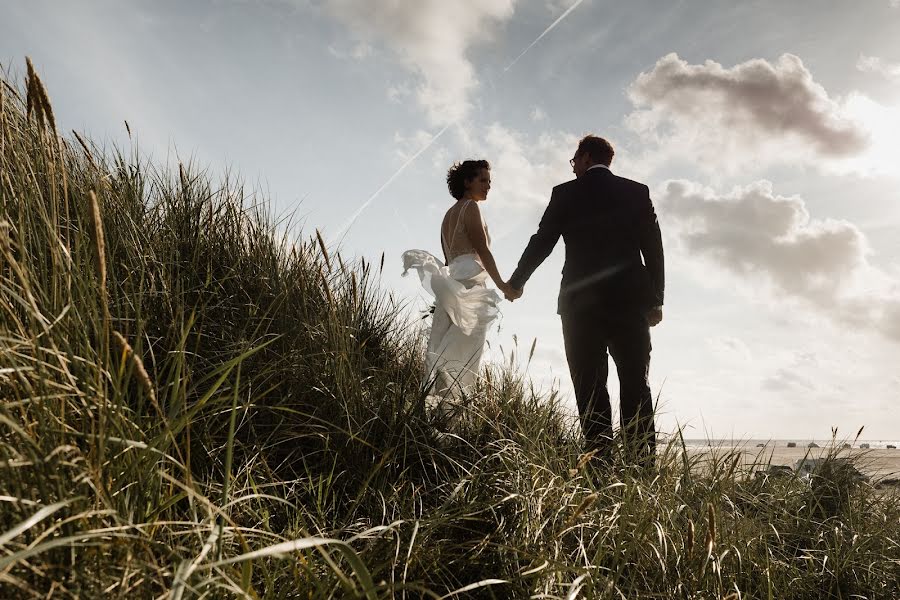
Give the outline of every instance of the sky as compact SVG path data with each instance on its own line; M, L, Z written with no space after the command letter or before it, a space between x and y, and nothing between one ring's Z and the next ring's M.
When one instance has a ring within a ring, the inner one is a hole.
M739 2L630 0L193 0L86 0L79 2L1 0L0 65L21 74L30 55L49 91L60 128L85 133L99 143L127 146L126 119L142 152L160 162L191 161L215 173L238 172L281 215L293 215L305 236L317 229L344 257L387 258L382 284L407 302L409 316L427 305L416 277L401 278L400 254L413 247L439 254L440 218L453 202L443 179L453 161L483 157L492 163L492 190L482 209L502 276L510 276L555 186L574 177L568 164L580 137L590 132L608 138L616 148L612 172L648 184L659 216L666 251L667 285L663 322L652 331L651 387L659 399L658 426L665 433L682 426L685 438L811 438L851 437L864 425L863 439L900 439L900 120L900 2L896 0L747 0ZM562 240L515 303L504 303L502 319L489 336L492 361L507 360L516 346L523 371L533 339L538 341L527 371L538 390L558 390L568 410L575 411L555 303L564 253ZM609 385L615 398L618 390L613 370Z

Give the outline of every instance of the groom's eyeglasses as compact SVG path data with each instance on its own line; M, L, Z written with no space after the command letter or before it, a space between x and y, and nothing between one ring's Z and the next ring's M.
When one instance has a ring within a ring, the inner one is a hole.
M570 166L574 168L575 162L576 162L577 154L576 157L574 157L569 160Z

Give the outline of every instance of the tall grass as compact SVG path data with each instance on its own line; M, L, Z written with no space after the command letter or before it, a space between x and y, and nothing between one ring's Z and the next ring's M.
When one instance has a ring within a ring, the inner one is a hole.
M316 233L294 240L266 204L229 174L217 178L189 164L172 171L146 162L137 151L102 150L79 136L58 133L46 89L30 65L25 90L5 77L0 86L0 590L2 597L259 598L429 597L542 598L894 598L900 581L900 511L894 498L829 468L811 479L767 477L732 452L690 457L677 442L663 448L654 469L635 469L619 459L601 466L586 458L552 397L539 398L513 369L491 366L453 425L423 409L423 341L400 302L378 284L385 262L346 261Z

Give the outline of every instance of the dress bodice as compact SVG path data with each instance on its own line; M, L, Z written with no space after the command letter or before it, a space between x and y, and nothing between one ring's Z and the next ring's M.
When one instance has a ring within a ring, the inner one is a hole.
M448 262L452 262L457 257L468 254L478 254L471 241L464 218L465 211L468 209L473 200L467 200L457 213L455 222L449 236L443 236L444 228L442 224L442 235L441 233L442 246ZM488 245L490 245L490 235L487 226L482 221L481 225L485 234ZM445 220L450 217L445 217Z

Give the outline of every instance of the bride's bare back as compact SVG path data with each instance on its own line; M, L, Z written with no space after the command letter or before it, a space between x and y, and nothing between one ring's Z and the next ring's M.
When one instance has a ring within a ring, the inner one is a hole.
M474 204L474 200L464 200L458 202L448 210L444 217L441 228L441 234L442 246L448 263L457 257L466 254L479 254L469 234L466 217L470 205ZM486 226L482 221L481 225L488 243L490 243L490 238Z

